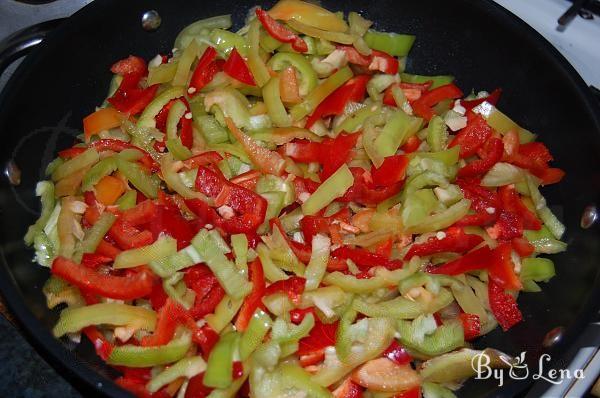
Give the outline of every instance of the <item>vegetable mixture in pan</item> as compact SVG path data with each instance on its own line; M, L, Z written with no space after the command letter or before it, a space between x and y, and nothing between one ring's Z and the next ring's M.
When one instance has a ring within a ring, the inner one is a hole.
M114 76L106 101L83 120L83 133L74 147L61 151L47 169L48 180L36 185L42 204L41 217L29 229L24 241L35 248L35 260L53 274L43 288L49 308L62 307L53 335L77 340L83 335L92 342L99 356L122 374L115 382L139 397L450 397L473 373L471 358L483 352L472 348L471 341L499 326L505 331L524 320L516 300L520 292L535 292L556 273L552 260L542 256L566 250L564 227L548 207L538 187L559 182L565 172L549 165L553 156L534 134L516 124L496 107L502 90L465 94L449 76L426 76L404 73L405 60L416 37L372 30L372 22L353 12L346 16L298 0L282 0L269 10L254 8L242 29L232 33L230 15L196 21L179 33L172 52L148 61L132 55L111 65ZM496 367L507 367L512 358L491 348L483 351Z

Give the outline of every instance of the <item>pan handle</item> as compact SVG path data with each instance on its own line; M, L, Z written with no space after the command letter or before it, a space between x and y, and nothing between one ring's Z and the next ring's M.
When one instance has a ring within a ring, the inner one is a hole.
M9 65L19 58L27 54L41 43L46 36L62 22L65 18L60 18L39 23L15 32L0 42L0 75L4 72Z

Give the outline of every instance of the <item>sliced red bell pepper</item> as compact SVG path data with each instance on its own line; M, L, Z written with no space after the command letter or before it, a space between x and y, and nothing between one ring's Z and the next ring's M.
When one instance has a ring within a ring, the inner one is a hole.
M349 63L366 67L371 63L371 57L363 55L358 52L354 46L337 45L336 49L344 52Z
M481 98L472 100L461 100L461 105L468 111L472 110L475 107L479 105L484 102L487 102L495 106L499 100L502 90L503 89L497 88L486 97Z
M333 391L333 398L363 398L363 390L361 386L357 384L349 377Z
M304 163L319 162L321 161L320 153L321 143L305 140L295 140L280 147L279 151L282 155L287 156L298 162Z
M387 358L399 365L405 365L410 363L413 359L406 349L395 340L393 340L389 347L384 351L382 355Z
M108 236L123 250L133 249L151 244L154 240L152 233L146 230L141 231L127 223L119 219L117 219L109 230Z
M422 141L416 136L412 136L408 138L406 142L400 149L406 154L412 153L418 150L420 146Z
M110 69L112 73L122 75L135 74L144 75L147 70L147 66L145 60L140 57L130 55L129 57L118 61L112 65Z
M404 180L409 161L408 157L404 155L394 155L385 158L383 164L378 168L372 167L371 171L371 175L374 185L380 187L386 187L400 182Z
M321 349L304 355L300 355L299 358L299 362L302 367L306 367L310 366L315 365L323 361L325 357L325 349Z
M207 203L200 199L185 199L184 201L189 210L191 210L197 217L195 221L198 227L204 227L206 224L219 225L221 218L213 208L209 207Z
M535 142L519 145L518 141L512 145L510 152L508 149L506 152L505 160L519 167L527 169L533 174L542 180L542 185L547 185L559 182L563 178L565 174L563 170L556 168L550 168L548 164L553 158L548 149L543 143ZM505 139L509 134L505 135Z
M232 370L232 376L234 380L238 379L243 376L244 370L242 362L238 361L234 361L233 363Z
M459 144L460 150L459 154L460 158L466 158L475 155L477 151L488 139L492 133L492 129L481 115L477 115L468 119L467 126L461 130L449 144L449 149Z
M382 51L372 50L372 53L370 57L370 62L368 66L369 70L382 72L386 74L394 75L398 73L399 67L399 61L394 57Z
M112 244L104 240L101 240L96 249L96 254L111 258L113 261L116 257L121 251Z
M481 324L479 316L474 314L464 313L460 313L459 318L463 327L465 340L470 341L474 339L480 335L481 331Z
M317 162L322 164L323 168L320 176L323 181L334 173L340 167L347 162L352 150L355 146L360 134L341 134L333 139L328 138L320 143L313 142L306 140L298 140L288 143L283 147L282 154L290 157L296 161L304 163Z
M393 398L421 398L421 388L419 387L414 387L414 388L404 391L393 396Z
M310 245L314 236L319 233L327 235L330 231L329 228L334 220L348 222L350 217L350 212L348 208L344 206L341 210L329 217L325 217L317 215L315 216L304 216L300 221L300 227L304 237L305 242Z
M541 222L535 214L525 206L515 188L511 186L501 186L498 190L499 197L502 205L502 210L517 214L523 223L523 227L526 229L535 230L540 230L542 226Z
M203 326L195 329L192 336L192 341L199 346L203 357L207 361L210 353L219 340L219 334L207 324Z
M135 149L141 152L144 155L138 160L142 165L154 171L160 170L160 166L154 160L146 151L134 145L128 143L121 140L113 139L101 139L91 143L89 147L96 149L99 152L109 150L109 151L120 152L126 149Z
M500 213L496 223L492 228L488 229L488 233L495 239L509 240L515 238L521 237L524 229L528 229L537 230L541 229L542 224L535 214L526 207L520 199L515 189L509 186L500 187L498 192L501 203Z
M108 341L104 335L100 332L96 326L89 326L81 330L90 341L94 347L96 352L99 357L106 361L112 352L114 345Z
M287 279L275 282L270 285L265 289L264 296L268 296L277 293L286 293L290 299L293 303L298 304L304 290L306 281L303 277L293 276Z
M297 242L290 240L282 226L280 221L277 217L269 221L272 228L278 228L292 250L298 259L302 262L306 264L310 261L312 251L309 245ZM327 267L328 271L339 271L347 269L347 265L346 261L341 259L330 256Z
M349 63L366 67L372 71L380 71L386 74L394 74L398 73L399 65L399 61L394 57L382 51L372 50L371 55L367 56L361 54L352 46L347 46L339 45L335 48L344 52Z
M375 251L376 253L385 257L390 257L392 253L393 244L393 240L394 239L390 238L376 245Z
M166 344L172 339L179 323L186 317L191 319L191 315L180 305L168 297L165 304L159 309L155 329L151 335L145 336L140 340L141 346L158 346Z
M505 292L503 288L497 284L492 279L488 283L488 294L490 307L494 316L504 331L509 329L516 324L523 320L522 314L517 305L516 301L513 296Z
M462 228L453 227L448 229L444 238L440 239L436 237L430 237L426 242L418 244L413 244L405 256L404 260L409 260L414 256L425 256L445 252L463 253L472 249L483 241L483 238L478 235L472 234L465 234Z
M365 271L373 267L382 266L390 270L398 269L403 267L403 262L400 260L393 260L376 253L370 252L365 249L355 248L351 248L348 246L341 246L333 251L331 255L335 258L343 260L351 259L361 270Z
M465 178L479 176L486 173L488 171L497 163L502 159L504 149L502 139L491 137L484 145L482 149L482 158L470 162L458 171L458 177Z
M180 131L179 136L181 141L183 145L189 149L191 149L193 145L193 135L192 118L189 119L184 116L180 120ZM189 112L189 107L188 110Z
M371 181L370 173L359 167L351 167L350 170L352 172L354 179L354 183L338 201L343 202L356 202L365 205L376 205L382 201L400 192L403 182L401 182L384 187L376 188L371 182L367 182L367 178Z
M51 270L53 274L84 290L112 299L131 300L147 296L152 291L153 281L152 277L147 271L142 271L132 275L124 276L115 276L98 273L96 271L76 263L64 257L59 256L53 262Z
M155 241L162 234L169 235L177 240L177 247L180 250L188 246L195 234L190 224L181 214L178 208L172 205L156 205L155 211L151 218L145 220L147 229L151 232Z
M545 165L549 162L553 160L553 158L549 150L543 143L539 142L531 142L524 144L520 145L518 152L522 155L525 156L541 166Z
M559 168L548 168L543 171L536 174L541 180L541 185L549 185L554 184L559 182L563 179L565 175L565 171Z
M314 181L309 179L296 176L293 181L295 190L296 200L301 204L303 200L307 199L302 197L307 195L314 193L320 184Z
M237 331L244 331L247 327L253 315L258 308L262 306L262 298L265 294L266 285L264 277L264 272L259 258L257 258L249 264L249 271L250 281L252 282L253 286L252 292L246 297L238 313L235 324Z
M156 128L165 133L166 123L170 109L176 101L182 101L186 106L188 113L190 109L189 104L185 98L186 97L179 97L171 100L161 109L155 118ZM182 117L177 125L180 129L180 138L183 145L190 149L193 144L193 137L192 120ZM165 146L165 141L157 141L153 144L155 149L160 152L164 152Z
M479 269L484 269L490 266L493 261L494 252L487 246L486 245L457 259L436 267L432 267L427 271L430 273L435 274L456 275Z
M256 186L258 181L261 175L260 171L256 170L250 170L235 177L230 180L231 183L236 184L240 186L250 190L255 191Z
M321 102L307 120L306 124L306 128L312 127L315 122L323 117L342 114L347 104L351 102L361 102L365 96L367 83L370 79L370 76L366 75L357 75L336 90Z
M417 100L412 103L412 107L415 114L429 121L434 115L432 107L444 100L451 99L461 98L463 95L462 91L454 84L451 83L446 85L438 87L425 93Z
M320 160L323 167L320 175L322 182L330 176L349 160L349 158L351 151L355 146L358 140L359 134L340 134L334 139L329 139L324 141L320 149Z
M149 298L152 308L157 312L166 302L168 296L164 290L162 280L157 280L154 284L151 292Z
M219 70L218 62L216 62L217 52L214 48L209 46L204 52L199 60L191 78L188 93L192 97L198 94L201 89L211 81Z
M226 205L232 208L236 213L233 217L218 219L218 226L228 233L239 233L254 232L264 221L267 205L266 200L261 196L250 190L230 182L221 175L214 171L203 166L199 166L195 184L198 190L206 195L214 198L218 195L221 202Z
M489 214L485 212L480 212L473 214L469 214L465 216L454 224L452 225L457 227L476 226L484 226L493 224L498 218L496 214Z
M256 14L259 20L269 35L279 41L285 43L291 44L293 49L298 52L303 53L308 52L308 47L305 41L293 32L278 22L259 7L256 10Z
M142 76L129 74L124 76L121 84L113 96L107 99L107 100L114 108L123 113L131 115L135 115L141 112L153 99L159 87L157 84L151 86L143 89L137 87L138 82Z
M384 94L383 103L390 106L398 106L395 101L392 91L393 87L399 87L403 92L407 100L411 103L420 98L423 93L427 92L432 85L433 81L429 81L425 83L395 83L386 89Z
M221 286L218 280L206 265L196 265L187 269L184 276L184 281L188 287L193 290L196 294L194 305L189 311L194 319L201 319L206 315L214 312L214 310L225 295L225 291Z
M507 161L519 167L527 169L536 175L545 171L549 167L548 164L553 159L547 147L543 143L537 142L531 142L523 145L519 145L515 153L507 157Z
M122 212L120 217L121 221L125 222L132 226L139 226L144 224L148 222L155 214L157 206L152 200L147 199L139 203L137 203L135 207L128 209Z
M480 185L480 180L474 179L457 179L456 182L459 186L465 198L469 199L471 202L471 208L478 212L482 212L488 214L486 210L490 208L495 210L491 215L493 215L501 206L499 198L496 192L492 191L489 189Z
M309 335L303 338L299 342L298 355L307 355L323 349L328 346L335 346L336 334L339 323L338 321L328 324L323 323L317 319L315 319L315 325L312 329Z
M82 257L81 263L82 265L91 269L96 269L100 266L112 262L114 259L110 257L95 253L84 253Z
M522 285L514 270L514 264L511 257L512 249L510 242L504 242L494 249L494 259L488 269L489 277L497 284L504 289L511 290L521 290Z
M304 242L312 242L312 238L317 234L328 234L331 221L328 217L314 216L304 216L300 221L300 225L304 238Z
M192 157L188 159L183 162L185 169L192 169L196 168L200 166L206 166L211 164L215 165L223 159L223 158L218 152L214 151L208 151Z
M491 227L486 228L487 233L493 239L506 240L510 240L515 237L520 237L523 233L523 222L517 214L505 211L501 211L497 219L495 224Z
M58 156L63 159L71 159L83 153L88 148L82 147L72 147L58 152Z
M146 388L147 381L136 378L127 377L122 377L116 378L115 383L121 387L129 392L137 398L171 398L171 395L167 393L166 387L161 388L161 389L152 395Z
M166 128L166 124L169 112L174 103L179 99L176 98L171 100L159 111L155 118L156 128L164 133L166 133L165 128Z
M188 385L185 392L185 398L204 398L208 397L213 390L213 388L207 387L203 384L204 372L203 372L193 377L189 380Z
M526 238L522 237L518 237L512 239L511 243L514 251L521 257L528 257L535 252L535 248Z
M244 59L234 47L223 67L223 70L226 74L239 81L250 86L256 86L256 83Z

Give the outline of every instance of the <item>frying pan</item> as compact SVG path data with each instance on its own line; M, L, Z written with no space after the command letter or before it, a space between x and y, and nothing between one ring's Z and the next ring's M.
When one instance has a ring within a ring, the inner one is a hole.
M504 88L499 107L522 125L537 133L555 156L556 164L568 172L562 183L543 189L549 204L567 226L568 252L553 256L558 276L543 286L543 292L522 294L519 301L526 320L506 333L496 330L475 342L476 348L494 347L511 354L527 351L527 362L534 367L541 353L549 352L554 359L560 359L598 311L600 291L598 265L600 261L600 233L596 225L586 230L579 226L584 208L597 202L600 189L600 124L597 107L587 87L571 66L550 44L523 22L491 1L472 0L444 1L427 0L398 2L393 0L324 0L323 5L329 9L361 12L375 23L376 29L417 34L417 41L409 57L407 71L424 74L454 74L463 91ZM5 178L0 184L1 244L0 289L31 343L45 358L87 395L129 396L109 380L115 372L102 364L87 341L78 346L54 339L49 332L57 318L58 312L47 310L41 288L49 272L31 262L32 252L21 242L27 226L34 221L39 206L33 188L57 150L70 145L81 127L81 121L105 96L110 78L109 67L116 60L135 54L149 59L158 53L168 53L179 30L195 20L231 12L238 28L255 0L223 0L207 2L142 0L96 0L63 23L22 63L0 98L1 161L13 160L22 172L20 185L12 187ZM509 381L499 390L495 381L469 381L459 393L465 396L515 396L530 388L530 380ZM140 21L142 13L151 9L157 10L163 19L159 30L151 33L143 30ZM563 337L547 349L542 344L547 333L558 327ZM259 2L266 8L273 4Z

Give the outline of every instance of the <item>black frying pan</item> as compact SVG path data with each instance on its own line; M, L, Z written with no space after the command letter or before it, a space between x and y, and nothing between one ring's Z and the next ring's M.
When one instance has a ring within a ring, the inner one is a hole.
M519 301L526 320L506 333L496 330L474 343L478 347L495 347L514 355L526 350L529 363L535 365L540 354L550 352L555 359L562 356L598 310L600 291L598 267L600 260L599 229L595 226L586 230L580 228L580 219L585 207L597 202L600 184L600 125L597 106L581 78L557 51L527 25L491 1L474 0L448 1L422 0L417 1L371 0L339 1L325 0L323 5L333 10L360 11L375 22L378 29L417 34L417 40L408 62L407 71L424 74L454 74L462 90L504 88L499 107L520 123L540 135L556 157L556 163L568 172L564 182L543 190L550 204L567 226L568 252L552 257L556 264L558 276L543 286L543 293L522 294ZM179 29L198 19L232 12L238 27L255 0L222 0L209 2L141 0L97 0L60 25L41 46L25 59L0 98L1 161L13 159L22 171L22 183L14 188L3 178L0 189L2 264L0 268L0 289L31 342L59 371L88 395L94 393L112 396L128 396L108 379L114 372L97 360L88 341L76 347L54 339L49 331L57 318L57 312L48 311L40 289L49 273L31 262L32 252L21 242L27 226L34 221L38 205L33 191L45 165L54 157L55 151L72 143L81 126L81 121L105 96L110 77L109 66L116 60L135 53L149 59L159 52L168 53ZM467 396L514 396L526 390L531 381L510 381L500 390L494 381L469 381L460 394ZM158 32L150 33L143 30L140 23L142 12L156 8L164 21ZM556 326L565 328L562 340L548 350L541 345L545 335Z

